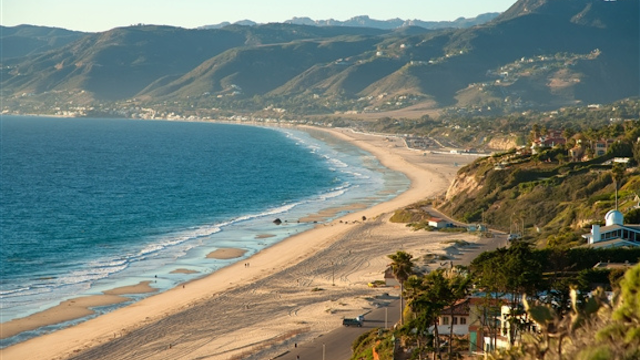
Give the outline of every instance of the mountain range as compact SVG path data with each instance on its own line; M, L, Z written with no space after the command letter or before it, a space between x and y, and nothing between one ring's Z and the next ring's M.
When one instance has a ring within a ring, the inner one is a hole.
M326 20L314 20L308 17L295 17L284 22L288 24L319 26L338 26L375 28L389 30L414 26L429 29L460 28L465 28L485 23L497 17L500 13L485 13L472 18L467 18L461 17L453 21L424 21L415 19L413 20L405 20L397 18L386 20L377 20L365 15L353 17L345 21L341 21L332 19ZM217 29L232 25L229 21L217 24L203 26L202 29ZM233 24L238 25L255 26L259 24L250 20L244 20Z
M29 101L57 104L72 102L83 104L110 101L131 101L145 105L173 103L187 104L191 108L261 109L267 105L294 110L298 113L333 113L337 111L379 111L425 103L438 107L489 109L556 108L564 105L603 103L639 95L639 0L519 0L512 7L489 22L462 29L427 29L416 25L385 29L371 27L302 25L298 24L230 25L217 29L187 29L165 26L130 26L99 33L84 34L55 29L31 28L2 28L2 47L1 94L5 112ZM38 33L39 41L23 41L7 35L11 31L24 34L27 30Z

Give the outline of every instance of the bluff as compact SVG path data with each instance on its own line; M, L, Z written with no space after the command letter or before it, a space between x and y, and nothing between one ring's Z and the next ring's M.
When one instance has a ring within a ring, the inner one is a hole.
M567 163L566 150L561 147L547 150L535 155L518 153L514 150L479 159L461 169L447 191L446 198L440 209L460 220L471 223L482 222L505 231L523 233L529 237L537 239L545 246L550 241L566 245L581 244L580 234L588 233L591 224L601 223L607 211L615 208L615 184L612 160L615 154L611 153L588 161ZM637 188L640 183L640 175L634 169L626 172L620 181L619 192L619 205L622 212L632 214L638 202Z

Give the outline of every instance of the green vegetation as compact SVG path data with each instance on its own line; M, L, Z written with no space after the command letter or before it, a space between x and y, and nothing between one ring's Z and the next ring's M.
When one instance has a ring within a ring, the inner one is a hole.
M420 222L426 220L428 214L425 213L413 208L406 208L400 209L395 211L394 215L390 219L390 221L396 223L407 223Z
M487 354L490 359L598 359L633 359L638 358L640 346L640 265L624 270L593 270L595 263L609 260L619 262L629 261L634 262L640 260L640 249L617 249L613 250L573 249L569 250L551 249L537 250L524 242L516 242L511 247L483 253L474 260L468 268L458 267L448 270L439 269L424 275L411 275L406 277L402 293L407 302L403 312L402 325L392 331L376 329L362 335L353 344L353 359L372 359L374 350L382 360L439 358L444 359L458 359L469 352L469 339L453 335L453 326L447 334L438 334L438 318L445 316L454 317L454 309L473 306L481 315L473 325L481 328L492 343L501 335L511 340L511 348ZM510 308L506 318L500 316L501 304ZM605 294L604 289L616 291L612 301ZM403 259L411 259L411 255L399 252L389 257L397 257L401 253ZM484 301L471 303L466 299L471 296ZM510 323L507 328L501 322ZM394 340L397 346L394 354Z
M555 308L548 305L531 305L525 302L526 313L537 323L542 325L541 333L529 333L523 337L521 345L491 355L490 359L500 360L515 359L567 359L586 360L609 359L636 359L640 357L640 283L640 264L626 272L620 284L618 295L611 303L601 290L594 291L590 297L582 302L578 301L578 293L571 289L571 308L566 314L559 313Z
M394 214L390 219L391 222L400 223L406 223L406 226L411 228L416 231L420 230L429 231L449 232L453 233L458 232L465 232L468 230L464 227L437 228L429 225L429 218L433 217L428 211L426 207L430 202L424 201L409 206L405 208L396 210Z
M640 173L635 166L640 159L640 124L636 121L626 121L622 123L615 122L599 128L589 128L581 131L565 128L562 134L567 143L550 148L543 148L533 155L527 147L518 151L514 149L479 159L459 170L456 183L466 184L462 190L458 190L455 185L449 189L447 202L439 204L438 209L465 223L477 223L482 222L490 227L521 234L527 239L536 241L540 246L565 247L580 245L585 241L580 236L590 231L591 224L602 224L605 213L616 207L616 189L619 209L624 214L626 223L640 223L640 211L636 207L639 202ZM399 210L392 216L391 221L404 223L416 230L435 230L428 226L430 201L424 201ZM535 139L550 131L534 122L529 130L525 129L520 135ZM629 114L640 109L640 101L629 101L610 106ZM590 144L607 141L606 153L601 156L589 155ZM630 161L626 164L611 162L616 157L629 157ZM463 231L460 227L444 231Z
M369 360L373 360L373 350L380 356L380 359L393 359L394 343L392 338L387 331L380 329L373 329L362 334L353 342L352 346L353 354L351 358L353 360L360 360L364 359Z

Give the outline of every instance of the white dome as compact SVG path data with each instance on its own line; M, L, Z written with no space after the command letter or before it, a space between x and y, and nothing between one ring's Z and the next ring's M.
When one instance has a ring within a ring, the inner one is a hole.
M615 225L623 225L624 217L622 213L620 211L616 210L610 210L605 216L605 218L606 226Z

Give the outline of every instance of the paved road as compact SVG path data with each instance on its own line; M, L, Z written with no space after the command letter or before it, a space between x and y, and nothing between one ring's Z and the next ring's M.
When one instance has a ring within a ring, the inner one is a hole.
M365 315L365 321L362 328L354 327L338 328L323 336L316 338L313 342L308 342L295 348L292 347L287 353L277 358L279 360L296 360L296 356L299 356L300 360L323 360L323 344L324 346L324 360L347 360L352 356L351 345L356 338L361 334L375 328L385 328L385 309L387 318L387 326L392 327L399 319L400 312L399 311L400 302L395 297L386 308L380 308L374 310Z

